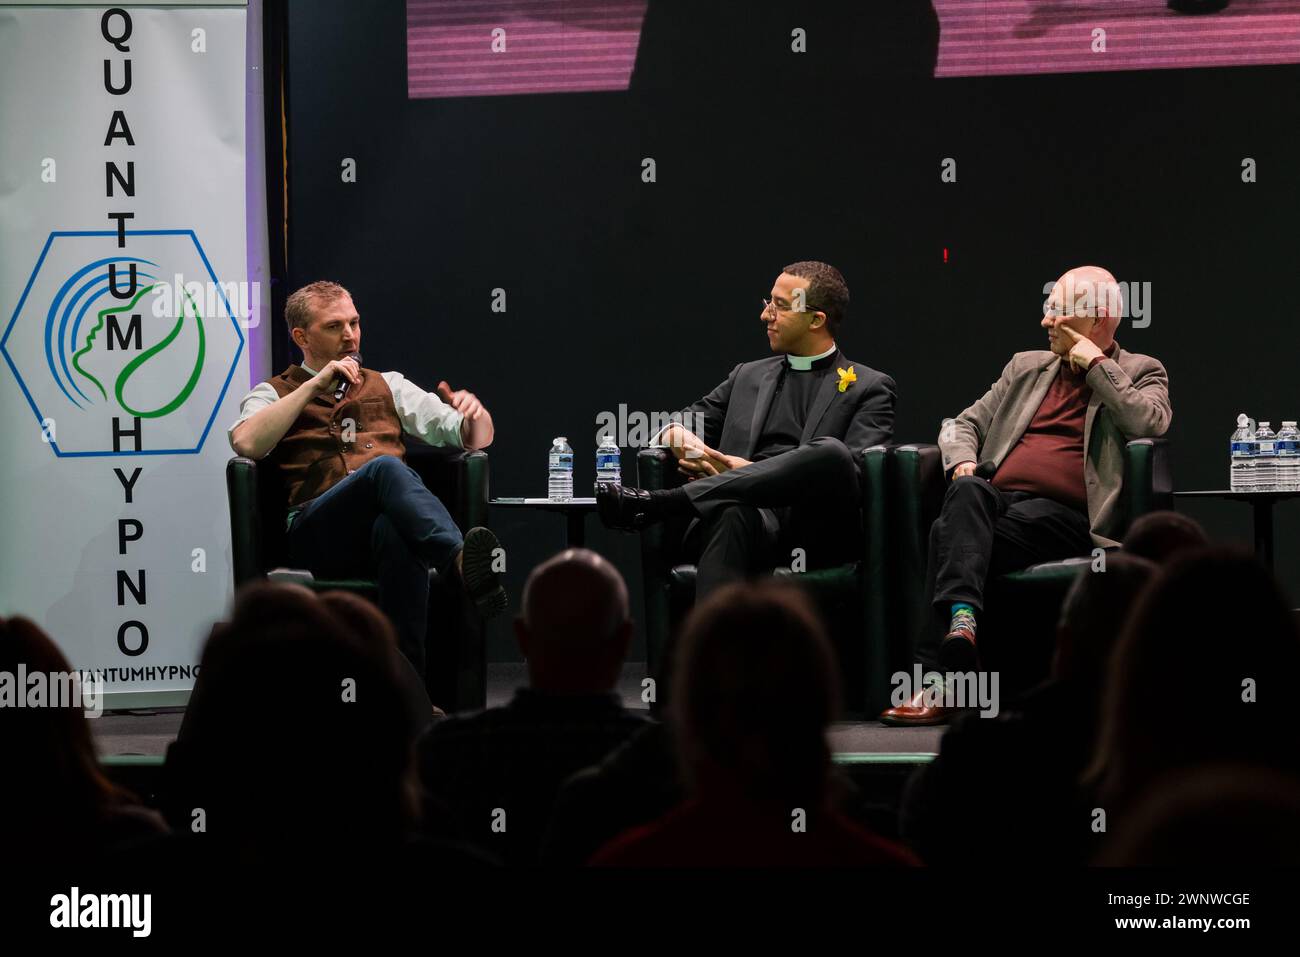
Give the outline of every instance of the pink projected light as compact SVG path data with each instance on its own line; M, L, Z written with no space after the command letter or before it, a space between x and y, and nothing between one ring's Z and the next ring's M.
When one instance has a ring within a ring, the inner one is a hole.
M621 90L628 89L647 0L407 0L408 96L414 98Z
M1223 12L1189 16L1168 10L1165 0L933 0L940 19L940 45L936 76L1079 72L1300 63L1300 0L1234 0ZM1094 29L1105 29L1106 52L1093 52Z
M1232 0L1224 11L1190 16L1169 10L1165 0L932 0L940 23L937 77L1087 72L1300 63L1300 0ZM628 89L648 0L407 0L408 95L412 98L623 90ZM1104 30L1105 51L1099 50L1098 30Z

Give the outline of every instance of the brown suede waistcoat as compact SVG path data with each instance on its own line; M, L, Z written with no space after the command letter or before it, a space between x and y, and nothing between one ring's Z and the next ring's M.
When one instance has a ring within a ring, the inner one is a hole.
M391 390L378 371L362 368L360 384L351 386L342 401L336 403L332 392L317 396L308 403L299 417L268 456L268 461L280 469L288 491L290 509L318 497L372 458L390 454L405 461L405 449L402 439L402 424L397 414ZM282 399L313 377L299 365L295 364L268 381Z

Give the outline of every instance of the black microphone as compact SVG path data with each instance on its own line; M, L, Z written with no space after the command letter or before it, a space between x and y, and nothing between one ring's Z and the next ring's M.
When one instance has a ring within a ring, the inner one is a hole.
M346 395L352 382L346 376L340 376L335 388L334 397L336 402L341 401ZM359 351L349 354L348 358L354 359L359 369L362 361L361 355Z

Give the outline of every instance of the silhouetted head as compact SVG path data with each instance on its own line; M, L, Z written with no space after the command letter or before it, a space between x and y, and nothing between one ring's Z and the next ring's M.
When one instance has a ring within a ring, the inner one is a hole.
M1100 690L1109 658L1141 592L1158 572L1158 566L1144 558L1116 553L1106 555L1104 571L1093 571L1091 565L1085 566L1071 587L1063 603L1057 629L1057 643L1052 669L1053 677L1078 683L1085 687Z
M1164 778L1128 810L1107 822L1112 835L1095 862L1104 866L1207 867L1294 867L1300 864L1300 778L1264 768L1228 765L1214 766L1177 773Z
M193 800L205 802L208 834L296 841L330 835L355 841L394 836L411 823L413 805L409 774L415 729L401 699L391 646L353 630L346 615L339 615L337 599L328 604L300 586L257 583L239 591L230 622L215 629L201 657L201 692L193 698L184 736L175 747L175 757L193 786Z
M606 560L588 549L568 549L535 567L525 583L521 614L514 623L518 644L528 664L531 687L540 691L562 694L594 694L610 692L617 683L633 632L626 586L619 572Z
M697 794L739 792L755 800L789 802L792 806L819 807L825 799L830 756L826 735L839 710L839 679L833 650L808 599L794 587L769 582L761 584L733 584L719 590L695 608L685 623L674 667L671 710L684 774Z
M1126 553L1143 557L1160 564L1185 551L1206 547L1210 544L1209 539L1201 525L1188 516L1169 510L1160 510L1144 514L1133 521L1124 539L1123 549Z
M319 601L355 636L363 640L398 653L398 644L395 630L386 615L371 602L355 593L339 590L333 590L319 594Z
M1243 763L1292 771L1300 768L1292 727L1291 677L1300 672L1300 636L1287 603L1271 575L1252 555L1235 549L1216 547L1186 553L1173 560L1145 591L1119 641L1108 670L1097 756L1089 775L1099 780L1103 799L1117 805L1132 799L1155 779L1167 773L1209 763Z
M17 839L40 839L60 844L77 839L110 808L131 798L102 774L86 715L87 693L102 694L102 684L85 688L73 681L72 666L41 627L27 617L0 618L0 683L7 686L0 689L0 740L4 741L4 760L10 771L0 792L0 832L12 830Z

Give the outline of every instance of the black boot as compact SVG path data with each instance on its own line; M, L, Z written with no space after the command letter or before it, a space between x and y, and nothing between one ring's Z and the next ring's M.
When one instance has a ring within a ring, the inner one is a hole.
M649 491L625 487L619 483L601 482L596 485L597 511L604 525L609 528L635 531L646 527L663 517Z

